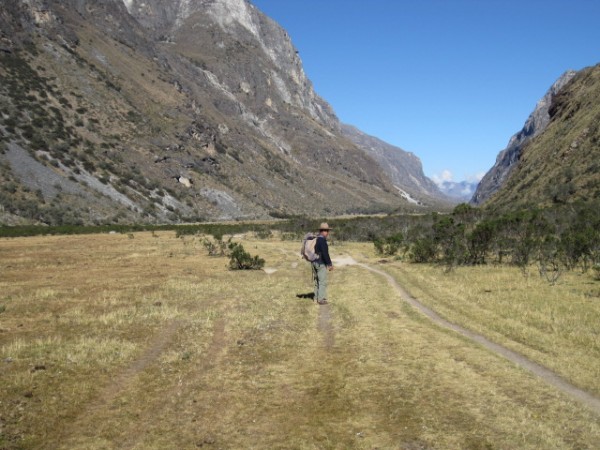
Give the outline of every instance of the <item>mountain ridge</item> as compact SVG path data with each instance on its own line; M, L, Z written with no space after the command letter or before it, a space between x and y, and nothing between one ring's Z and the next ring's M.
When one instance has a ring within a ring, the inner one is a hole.
M0 119L1 142L0 167L3 181L0 190L0 222L28 221L40 223L173 222L192 220L228 220L238 218L266 218L300 214L323 215L420 209L402 197L375 160L343 135L333 108L316 94L288 34L246 0L119 1L71 0L64 2L53 0L7 0L0 14L1 47L0 56L0 104L5 112ZM42 172L38 163L66 182L60 191L48 177L35 178Z
M418 204L427 203L445 207L451 203L450 199L446 198L433 181L424 175L421 160L414 154L361 131L357 127L347 124L341 124L342 135L348 138L376 160L402 196L407 199L419 198Z
M562 87L566 85L576 74L577 72L573 70L567 70L555 81L542 98L538 101L534 110L528 117L522 129L510 138L507 147L498 154L495 164L484 176L478 185L470 201L474 205L480 205L484 203L496 193L503 186L522 154L523 149L528 142L543 132L550 122L550 116L549 111L553 100Z
M552 96L552 100L547 109L549 119L545 129L525 143L520 156L503 185L483 206L487 208L499 210L528 207L548 207L591 201L600 197L600 64L579 71Z

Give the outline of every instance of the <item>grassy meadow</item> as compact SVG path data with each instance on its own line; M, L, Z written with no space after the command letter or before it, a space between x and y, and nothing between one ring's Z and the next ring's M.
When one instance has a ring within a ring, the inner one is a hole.
M535 272L525 276L513 267L497 266L460 267L447 274L434 266L405 264L388 266L388 271L414 296L452 322L464 326L549 368L578 387L600 397L600 282L594 280L590 273L584 274L577 271L566 273L557 286L553 286Z
M176 237L173 231L0 239L0 449L42 448L83 449L249 449L594 449L600 441L600 417L528 372L456 334L435 325L405 303L381 276L356 266L340 266L330 274L330 305L318 306L304 295L312 292L310 267L298 257L299 242L236 236L248 252L266 259L265 271L229 271L227 257L207 257L199 236ZM544 364L578 386L596 395L600 393L599 283L589 275L567 274L553 287L533 276L525 279L517 269L502 267L459 268L448 274L433 266L379 261L372 244L338 243L330 249L333 257L348 256L391 273L413 295L445 317Z

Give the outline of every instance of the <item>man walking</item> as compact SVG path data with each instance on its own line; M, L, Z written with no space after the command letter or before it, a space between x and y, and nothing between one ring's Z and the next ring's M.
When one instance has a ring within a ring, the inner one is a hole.
M315 286L314 297L320 305L327 304L327 272L334 270L332 262L329 255L327 239L331 229L327 223L321 223L315 246L315 252L319 258L312 262L313 273L313 277L315 281Z

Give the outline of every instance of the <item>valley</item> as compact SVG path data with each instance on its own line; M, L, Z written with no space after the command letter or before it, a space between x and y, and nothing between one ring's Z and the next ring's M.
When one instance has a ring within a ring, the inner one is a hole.
M341 121L331 105L316 92L288 32L248 0L2 0L0 20L0 449L244 449L597 449L600 436L600 65L563 73L550 88L481 181L453 182L451 172L427 178L419 156ZM334 226L330 241L335 270L330 273L330 304L319 306L312 299L311 266L297 255L303 235L325 220ZM411 90L413 86L394 83L394 89Z
M320 307L301 295L311 291L310 270L297 255L297 243L282 241L277 235L265 240L246 233L235 238L250 251L265 258L267 271L228 271L226 258L206 256L201 235L178 237L168 232L0 239L2 277L0 350L3 382L1 388L2 448L245 448L256 446L275 448L593 448L600 436L599 416L578 401L503 358L453 332L439 327L406 303L381 277L358 266L341 264L331 277L331 305ZM331 250L338 262L347 257L389 273L414 296L443 315L550 368L595 397L600 391L597 380L598 349L593 345L598 302L587 294L597 285L590 276L571 273L553 287L540 278L524 278L516 268L463 268L445 276L439 268L380 259L371 244L338 242Z

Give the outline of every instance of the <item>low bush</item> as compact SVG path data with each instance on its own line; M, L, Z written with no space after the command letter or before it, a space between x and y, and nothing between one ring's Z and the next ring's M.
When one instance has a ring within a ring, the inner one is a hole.
M227 242L221 241L223 240L211 239L205 238L202 243L207 251L209 256L213 257L226 256L229 246L231 239Z
M268 239L272 237L272 232L270 228L266 227L264 228L262 228L256 231L256 237L259 239Z
M374 245L377 253L383 256L392 256L396 255L401 246L403 242L403 237L401 233L396 234L385 238L378 238L374 240Z
M436 256L437 252L435 244L433 240L429 238L422 238L418 239L412 244L409 256L410 261L416 263L425 263L434 261Z
M600 263L596 263L593 267L594 277L596 280L600 281Z
M230 261L229 266L231 270L259 270L263 268L266 261L257 255L253 257L247 252L243 248L242 244L238 243L229 243L230 257Z

